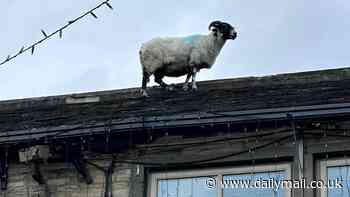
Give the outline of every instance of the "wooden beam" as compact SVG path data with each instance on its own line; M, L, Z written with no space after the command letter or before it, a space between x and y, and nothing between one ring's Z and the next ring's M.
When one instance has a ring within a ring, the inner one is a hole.
M39 159L35 159L30 162L32 173L32 177L39 185L43 185L46 184L46 181L43 176L41 170L41 161Z
M8 149L7 147L3 147L0 151L0 174L1 190L5 190L7 189L8 179L8 167L9 163L8 158Z
M80 156L76 157L73 157L71 160L71 161L73 164L78 173L82 176L86 183L87 184L92 184L93 182L93 180L87 167L86 163L82 157Z

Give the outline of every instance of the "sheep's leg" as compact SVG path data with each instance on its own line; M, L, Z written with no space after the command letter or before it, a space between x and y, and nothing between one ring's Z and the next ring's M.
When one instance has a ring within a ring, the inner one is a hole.
M143 72L142 86L141 90L141 94L146 97L148 97L147 91L146 91L148 80L149 82L149 74L145 72Z
M155 79L156 84L157 83L163 88L167 90L172 91L173 89L173 87L168 85L168 84L165 83L162 79L156 78Z
M191 73L188 73L184 84L183 86L183 90L186 91L188 90L189 86L188 87L188 82L192 75Z
M193 69L192 78L192 88L193 90L197 90L198 88L196 84L196 75L198 71L198 69L194 67Z
M157 83L163 88L167 90L172 91L173 89L173 87L172 87L167 84L162 80L164 76L164 74L160 72L156 72L154 75L155 79L156 84Z

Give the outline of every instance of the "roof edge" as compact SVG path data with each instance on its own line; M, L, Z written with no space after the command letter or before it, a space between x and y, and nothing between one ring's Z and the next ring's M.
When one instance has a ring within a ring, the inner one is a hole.
M344 68L327 69L308 71L289 73L283 73L270 75L260 76L251 76L234 78L218 79L213 80L199 81L198 84L201 85L217 83L223 83L228 81L235 82L240 82L248 80L257 80L286 78L290 79L295 78L311 78L315 79L328 81L329 80L340 80L346 78L350 78L350 67L342 67ZM10 105L21 104L21 106L27 106L38 102L42 103L43 102L50 101L56 105L65 104L65 98L75 98L92 97L108 95L112 94L131 93L136 92L140 89L137 87L133 87L131 88L119 89L98 91L84 92L78 93L57 95L47 96L33 97L17 99L4 100L0 100L0 107ZM182 84L181 82L177 84Z

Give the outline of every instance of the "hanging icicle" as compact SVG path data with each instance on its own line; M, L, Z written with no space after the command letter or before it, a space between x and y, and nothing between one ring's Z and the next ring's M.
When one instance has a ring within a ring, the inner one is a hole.
M327 137L327 133L326 129L323 130L324 134L323 132L323 138L325 142L324 147L325 157L327 161L329 156L328 153L328 146Z

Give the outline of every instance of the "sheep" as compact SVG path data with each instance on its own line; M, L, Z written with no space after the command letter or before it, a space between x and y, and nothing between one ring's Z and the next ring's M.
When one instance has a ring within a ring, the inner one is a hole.
M187 75L183 88L186 92L189 88L188 82L192 76L192 89L197 91L196 79L196 75L202 68L210 69L213 65L215 61L226 41L230 39L233 40L237 38L237 33L234 28L229 23L218 21L212 21L209 26L209 35L193 35L185 37L177 37L155 38L143 44L139 52L143 75L141 93L143 96L148 97L146 89L147 84L151 75L154 75L154 81L167 90L172 90L173 88L169 86L162 80L164 76L177 77Z

